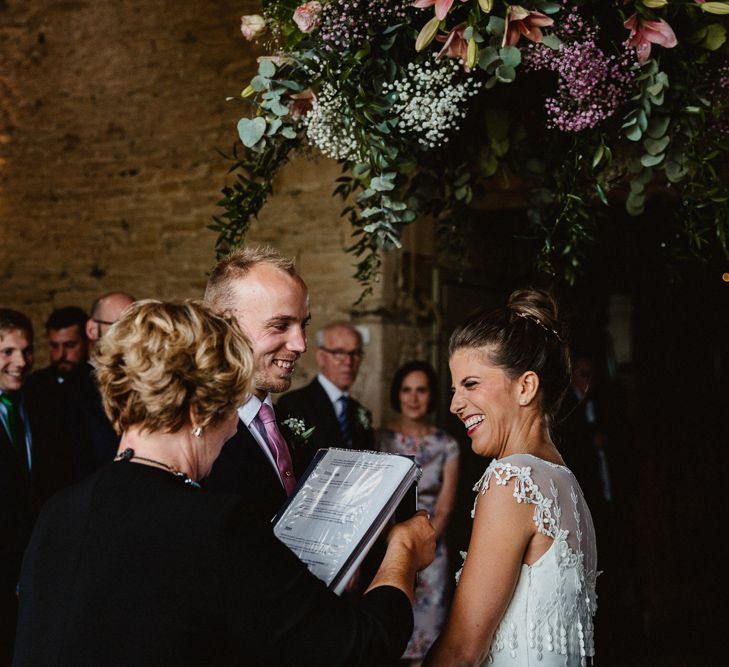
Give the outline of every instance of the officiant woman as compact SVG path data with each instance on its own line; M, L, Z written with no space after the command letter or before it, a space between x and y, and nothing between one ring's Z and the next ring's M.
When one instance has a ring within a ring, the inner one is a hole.
M433 559L434 531L423 514L393 528L384 562L364 597L358 600L333 595L273 534L269 523L248 516L237 496L206 494L198 485L237 426L236 407L244 402L254 368L248 344L234 323L218 317L197 303L174 304L143 300L134 304L99 342L94 363L107 414L122 437L118 457L95 474L51 499L41 514L25 556L19 590L20 609L14 666L39 665L156 665L385 665L401 656L412 629L413 575Z

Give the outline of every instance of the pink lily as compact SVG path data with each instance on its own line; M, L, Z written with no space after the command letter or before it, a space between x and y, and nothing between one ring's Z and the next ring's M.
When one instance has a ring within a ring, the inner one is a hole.
M664 19L654 20L647 20L640 17L636 13L626 20L624 25L630 32L627 42L627 46L635 48L638 62L642 64L649 58L651 50L651 44L655 43L666 48L673 48L678 44L674 31Z
M317 97L310 87L299 93L290 94L290 101L288 105L290 116L296 120L307 114L313 108L313 104Z
M412 6L419 8L426 8L435 5L435 13L439 20L443 20L446 16L451 8L455 0L415 0ZM463 3L468 0L459 0Z
M521 6L517 5L511 5L508 9L505 19L505 28L502 46L515 46L522 35L534 42L541 42L543 35L540 28L553 25L554 21L550 18L540 12L528 10Z
M437 35L434 39L445 44L435 58L439 60L444 55L450 58L462 59L465 63L467 59L468 41L463 38L466 24L461 24L451 30L447 36L441 35Z

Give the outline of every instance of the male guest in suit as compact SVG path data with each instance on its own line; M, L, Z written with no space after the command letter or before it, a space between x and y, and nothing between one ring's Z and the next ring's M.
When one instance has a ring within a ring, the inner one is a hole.
M255 366L252 394L238 410L239 419L237 434L226 443L206 483L209 490L236 493L244 497L250 510L268 519L273 517L293 490L296 481L290 451L276 424L271 394L285 391L289 388L297 359L306 349L306 327L310 319L308 289L295 270L293 260L284 257L270 247L238 249L217 264L210 275L204 301L216 311L234 317L251 344Z
M45 325L51 361L50 365L33 373L24 386L25 403L33 429L34 461L34 494L41 502L60 489L80 479L91 470L91 450L78 439L72 424L71 417L78 400L77 384L87 365L88 347L85 328L88 317L83 309L75 306L68 306L52 312Z
M34 515L33 511L31 478L32 462L32 438L21 391L32 366L33 354L33 331L32 324L28 317L17 311L0 307L0 620L0 664L10 664L13 646L17 613L16 587L23 553L30 535Z
M357 377L364 353L361 333L350 322L336 321L328 324L316 333L317 346L316 358L320 371L316 378L303 388L287 393L278 400L277 409L282 419L293 417L302 420L307 428L315 427L306 443L296 446L293 453L295 474L302 475L318 448L337 447L360 449L374 449L371 413L348 393Z
M73 377L73 391L78 398L70 418L73 422L71 427L82 442L81 447L91 452L91 471L112 460L117 453L119 438L105 414L94 378L92 365L85 363L81 373ZM136 300L133 296L123 291L112 291L99 296L92 304L89 317L85 324L85 330L88 341L89 350L93 350L96 343L121 316L128 306Z

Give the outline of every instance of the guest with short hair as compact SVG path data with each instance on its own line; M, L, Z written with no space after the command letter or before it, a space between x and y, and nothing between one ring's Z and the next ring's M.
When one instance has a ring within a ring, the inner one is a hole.
M310 438L295 449L294 454L295 470L298 476L304 472L319 448L337 447L362 450L372 450L374 445L374 435L371 412L350 394L350 390L357 378L364 355L364 343L361 331L349 321L337 320L327 324L316 332L316 360L320 371L313 380L303 387L285 394L277 401L277 408L283 419L299 419L308 428L313 428Z
M22 390L32 366L33 358L33 328L30 319L22 313L8 308L0 308L0 619L0 664L6 664L12 655L14 629L17 612L16 588L22 555L29 536L34 515L32 497L33 442L29 422L23 400Z
M35 372L29 377L24 389L26 404L33 431L34 445L34 492L37 503L41 503L61 488L79 480L93 469L92 453L87 441L82 438L73 417L80 399L78 386L86 372L88 353L88 344L85 327L88 316L82 308L75 306L68 306L54 310L48 318L45 325L49 349L50 365Z
M236 432L237 410L250 390L255 363L248 343L236 325L196 303L174 304L143 300L131 306L97 343L94 361L107 415L122 437L116 461L51 499L41 513L25 556L19 589L20 615L14 663L16 667L59 665L151 666L222 665L386 665L403 651L412 623L410 603L415 572L431 561L434 547L433 531L423 514L393 528L385 561L370 590L360 602L334 595L274 536L268 520L253 514L240 496L204 492L197 483L209 472L225 441Z

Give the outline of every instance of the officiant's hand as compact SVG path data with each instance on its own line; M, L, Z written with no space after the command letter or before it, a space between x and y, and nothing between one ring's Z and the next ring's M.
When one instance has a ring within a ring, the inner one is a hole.
M420 510L408 520L394 525L388 535L388 546L398 540L412 555L416 571L422 570L432 562L435 556L436 540L436 534L426 511Z
M380 586L392 586L401 590L407 595L412 603L414 595L415 573L431 563L435 555L435 531L432 526L425 511L419 511L410 520L394 525L387 536L388 544L387 549L381 565L370 586L368 591Z

